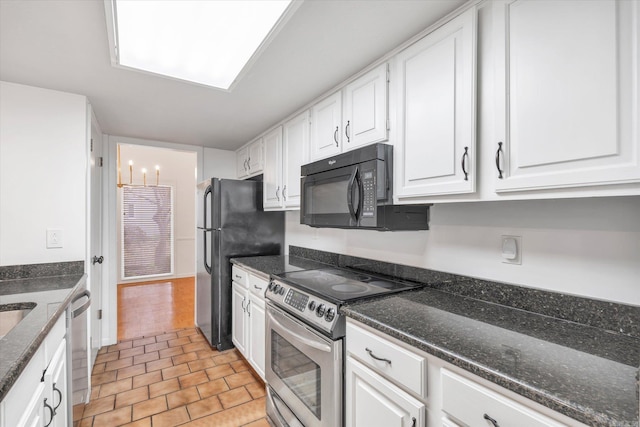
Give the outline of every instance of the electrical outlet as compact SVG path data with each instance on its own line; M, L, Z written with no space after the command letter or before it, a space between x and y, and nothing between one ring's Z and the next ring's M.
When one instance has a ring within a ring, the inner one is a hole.
M62 233L62 229L47 229L46 236L46 242L47 248L62 248L63 246Z
M501 238L501 252L503 260L502 261L503 263L516 264L520 265L522 262L522 236L511 236L503 235Z

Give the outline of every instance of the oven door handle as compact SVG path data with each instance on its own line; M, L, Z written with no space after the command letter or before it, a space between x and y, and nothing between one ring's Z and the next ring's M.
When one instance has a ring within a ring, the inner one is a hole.
M272 313L268 311L267 313L271 322L275 324L279 328L278 333L287 336L300 342L308 346L318 350L327 353L331 353L332 349L329 345L318 342L302 336L294 332L287 328L274 317Z
M267 397L271 402L274 410L273 415L278 417L276 425L286 427L304 427L289 408L284 403L280 398L267 387ZM281 413L285 411L285 414Z
M357 223L360 209L361 209L360 203L358 203L358 209L354 209L353 191L356 186L359 189L358 202L360 202L362 191L361 186L359 180L358 168L356 167L350 177L347 188L347 204L351 218Z

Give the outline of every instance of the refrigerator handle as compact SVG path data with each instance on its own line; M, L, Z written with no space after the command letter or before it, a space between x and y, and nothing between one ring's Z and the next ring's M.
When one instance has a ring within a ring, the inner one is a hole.
M205 190L203 196L203 211L204 209L203 215L204 213L203 222L203 227L205 230L208 229L207 220L207 211L208 209L207 198L212 192L212 187L210 184Z
M212 268L208 263L208 248L207 235L209 231L207 230L203 230L204 238L203 237L204 247L204 252L203 250L204 258L203 260L204 266L208 274L211 274L212 270Z

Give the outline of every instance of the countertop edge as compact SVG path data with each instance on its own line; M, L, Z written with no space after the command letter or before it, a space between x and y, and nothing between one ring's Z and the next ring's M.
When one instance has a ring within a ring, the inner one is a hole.
M239 266L253 274L258 276L266 280L270 280L270 274L256 269L247 265L240 260L241 259L234 258L230 260L231 263Z
M27 345L25 350L17 360L10 366L5 375L0 381L0 402L4 399L31 360L33 356L55 324L71 302L73 298L81 287L86 284L87 275L85 272L71 290L68 295L59 305L55 312L50 317L32 342Z
M596 427L605 427L613 425L618 427L637 426L633 421L614 419L607 415L573 403L561 400L554 396L522 383L511 377L498 373L493 370L457 354L389 326L384 323L361 314L348 307L344 307L340 310L348 317L407 344L436 357L499 386L503 387L523 397L531 400L543 406L581 422Z

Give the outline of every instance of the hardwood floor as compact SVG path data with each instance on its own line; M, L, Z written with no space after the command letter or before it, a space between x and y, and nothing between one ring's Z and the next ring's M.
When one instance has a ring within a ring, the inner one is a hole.
M122 426L140 427L197 426L238 427L268 427L265 415L265 386L236 349L220 352L211 348L193 324L193 303L194 279L179 279L168 281L122 285L118 288L118 343L100 350L93 368L91 400L73 424L81 427Z

